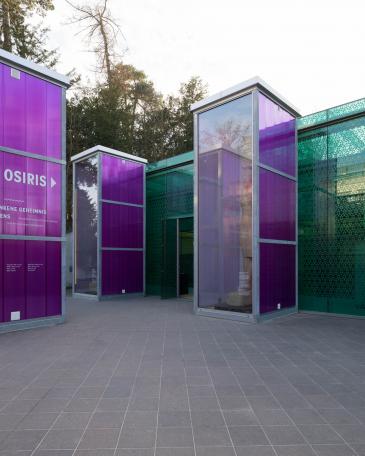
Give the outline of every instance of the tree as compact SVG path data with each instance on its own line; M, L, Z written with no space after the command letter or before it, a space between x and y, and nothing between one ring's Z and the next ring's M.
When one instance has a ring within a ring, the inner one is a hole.
M73 21L83 26L81 32L85 32L88 40L95 43L94 51L97 56L101 77L95 87L79 89L67 103L67 149L69 158L76 153L99 144L146 158L151 162L193 149L193 117L190 111L191 104L203 98L206 93L206 87L198 76L181 85L178 96L163 96L157 92L152 83L144 72L119 60L116 51L120 29L108 8L108 0L100 0L95 6L74 4L66 0L75 10ZM68 197L68 222L71 222L70 191Z
M48 50L45 45L48 29L30 22L35 14L43 18L47 12L54 9L53 0L0 0L0 47L10 52L13 52L22 57L30 59L37 63L41 63L47 66L52 67L56 64L58 57L56 50Z
M113 73L114 63L116 56L116 48L118 36L121 32L119 25L114 19L108 6L108 0L102 0L94 6L87 4L78 5L66 0L69 5L75 10L75 15L71 22L80 24L82 28L79 33L86 33L87 40L95 43L94 53L96 53L100 71L105 72L108 85L111 86Z
M204 98L207 94L207 85L197 76L193 76L185 83L181 84L177 101L176 118L175 122L177 127L175 142L175 154L191 150L193 150L193 116L190 111L190 108L192 104Z

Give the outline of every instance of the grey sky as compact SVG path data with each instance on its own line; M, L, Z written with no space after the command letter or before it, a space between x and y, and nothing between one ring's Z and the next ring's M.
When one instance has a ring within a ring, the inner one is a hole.
M180 83L187 80L192 75L200 75L209 86L209 93L214 93L256 75L260 76L295 105L303 115L355 99L365 97L365 40L363 30L365 3L361 0L253 0L183 0L110 0L110 6L127 39L129 50L123 60L145 71L158 90L164 93L176 92ZM62 54L58 71L65 71L74 67L84 76L93 78L94 55L87 52L88 44L75 35L78 29L65 23L72 12L64 0L55 0L56 9L46 18L51 28L51 46L57 46ZM121 50L125 43L120 39Z

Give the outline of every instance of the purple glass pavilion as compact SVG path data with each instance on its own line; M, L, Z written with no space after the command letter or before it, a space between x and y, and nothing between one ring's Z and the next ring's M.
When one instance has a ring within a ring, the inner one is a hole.
M257 77L196 103L191 108L194 115L195 171L195 283L194 308L198 314L224 318L260 320L297 311L297 220L296 121L299 112L287 101L263 81Z
M64 320L65 308L65 211L66 152L65 145L65 92L70 83L68 78L0 49L0 332L59 323Z
M72 157L74 181L73 187L74 259L73 293L92 296L102 299L135 293L144 293L145 233L145 166L147 160L102 146L96 146Z

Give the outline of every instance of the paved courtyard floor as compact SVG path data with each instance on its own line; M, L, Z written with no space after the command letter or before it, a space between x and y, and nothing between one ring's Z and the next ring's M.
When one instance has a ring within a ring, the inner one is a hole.
M253 325L193 316L191 302L180 300L161 301L157 298L134 298L100 303L89 300L68 300L68 323L59 326L0 335L0 456L20 455L27 456L253 456L332 456L365 455L365 321L317 316L299 315L259 325Z

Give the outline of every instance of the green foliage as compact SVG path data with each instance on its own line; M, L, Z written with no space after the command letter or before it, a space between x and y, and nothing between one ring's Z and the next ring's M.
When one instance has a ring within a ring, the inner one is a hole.
M164 96L157 92L153 85L144 72L137 69L133 66L120 63L112 68L111 84L99 84L93 88L84 88L79 90L68 100L67 109L67 148L68 158L86 149L99 144L146 158L151 162L179 154L193 149L193 117L190 111L191 104L201 99L206 95L207 89L199 77L194 76L188 82L181 84L180 89L177 96ZM71 168L69 168L69 203L71 202ZM71 222L71 203L69 205L68 226Z
M57 50L47 50L45 43L46 42L48 29L40 24L34 25L31 21L35 14L43 18L48 11L54 9L53 0L0 0L0 47L6 50L17 54L22 57L30 59L37 63L41 63L49 67L53 67L56 63L58 59Z

